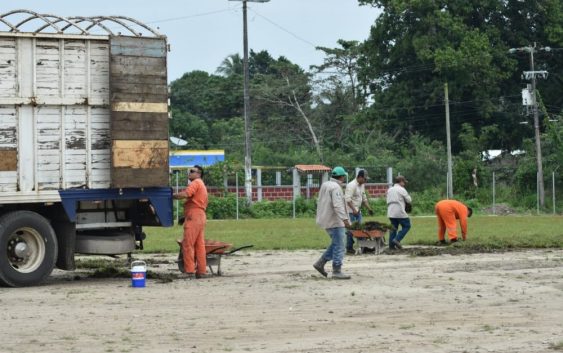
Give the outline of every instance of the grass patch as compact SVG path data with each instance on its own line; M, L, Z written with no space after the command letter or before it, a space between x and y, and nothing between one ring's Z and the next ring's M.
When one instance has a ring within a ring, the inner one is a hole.
M457 243L453 246L430 250L420 249L412 252L417 256L428 256L446 253L450 254L504 251L512 249L533 248L563 248L563 217L553 216L528 216L474 216L469 219L469 232L467 241ZM239 246L253 244L255 250L278 250L323 249L329 244L329 238L325 231L316 226L314 218L300 218L296 219L253 219L237 220L209 220L206 229L206 238L230 243ZM180 225L168 228L156 227L146 227L147 238L144 243L145 251L153 253L179 251L175 239L183 237ZM412 228L402 243L406 245L434 245L437 240L437 226L435 217L411 217ZM366 217L365 221L389 222L385 217Z

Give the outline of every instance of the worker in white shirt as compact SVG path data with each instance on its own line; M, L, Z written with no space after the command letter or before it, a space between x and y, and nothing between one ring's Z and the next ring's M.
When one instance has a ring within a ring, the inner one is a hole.
M402 176L397 176L395 179L395 183L392 187L388 189L386 198L387 204L387 214L389 219L395 230L390 232L389 247L391 249L402 249L401 241L405 236L411 227L410 220L405 208L407 204L411 204L412 200L405 187L407 183L407 179ZM399 226L401 226L401 230L399 232Z
M367 209L369 214L373 216L373 211L368 201L365 190L365 184L368 180L367 171L362 169L358 171L356 178L347 184L345 192L345 199L350 221L351 223L355 222L362 223L362 216L361 207L363 206ZM346 250L348 254L354 254L355 252L353 247L354 241L352 233L348 231L347 236Z

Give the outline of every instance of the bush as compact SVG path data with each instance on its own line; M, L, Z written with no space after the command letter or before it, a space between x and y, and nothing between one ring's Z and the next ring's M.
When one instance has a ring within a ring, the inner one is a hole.
M252 205L248 206L244 198L239 198L239 218L288 218L293 216L293 202L282 200L254 202ZM229 219L236 218L236 194L229 194L224 197L209 196L209 202L207 210L207 215L208 219ZM316 200L312 199L298 198L295 203L295 211L296 217L313 217L316 213Z
M209 201L206 214L207 214L208 219L223 219L236 218L236 202L237 202L235 194L229 194L224 197L209 196ZM243 198L242 203L239 198L239 214L242 209L246 207L245 203Z

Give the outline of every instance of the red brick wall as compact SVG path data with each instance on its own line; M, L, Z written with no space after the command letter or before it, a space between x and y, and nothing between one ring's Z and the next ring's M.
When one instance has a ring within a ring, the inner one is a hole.
M290 185L283 185L281 186L262 186L262 199L271 201L276 200L292 200L293 194L293 187ZM365 188L370 198L384 197L389 185L385 183L371 183L365 184ZM218 196L223 196L224 189L221 187L208 186L207 188L209 195ZM320 187L309 187L309 194L311 198L316 197ZM301 197L307 197L307 187L301 186ZM238 193L239 197L245 197L245 192L244 187L239 187ZM257 187L253 185L253 190L252 197L255 202L257 199ZM236 191L234 186L232 187L228 187L227 192L234 194Z

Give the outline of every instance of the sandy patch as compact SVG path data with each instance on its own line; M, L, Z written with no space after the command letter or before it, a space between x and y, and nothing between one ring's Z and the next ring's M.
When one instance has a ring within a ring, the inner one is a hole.
M518 252L436 256L378 255L347 256L344 271L354 276L350 281L327 280L318 275L311 266L322 251L270 252L243 252L223 259L223 276L199 280L175 279L169 282L148 278L146 288L131 288L129 278L90 278L85 270L67 273L56 270L45 285L28 288L0 288L1 352L338 352L556 352L549 347L563 343L563 250L533 250ZM160 272L177 272L173 255L147 255L152 263L150 270Z

